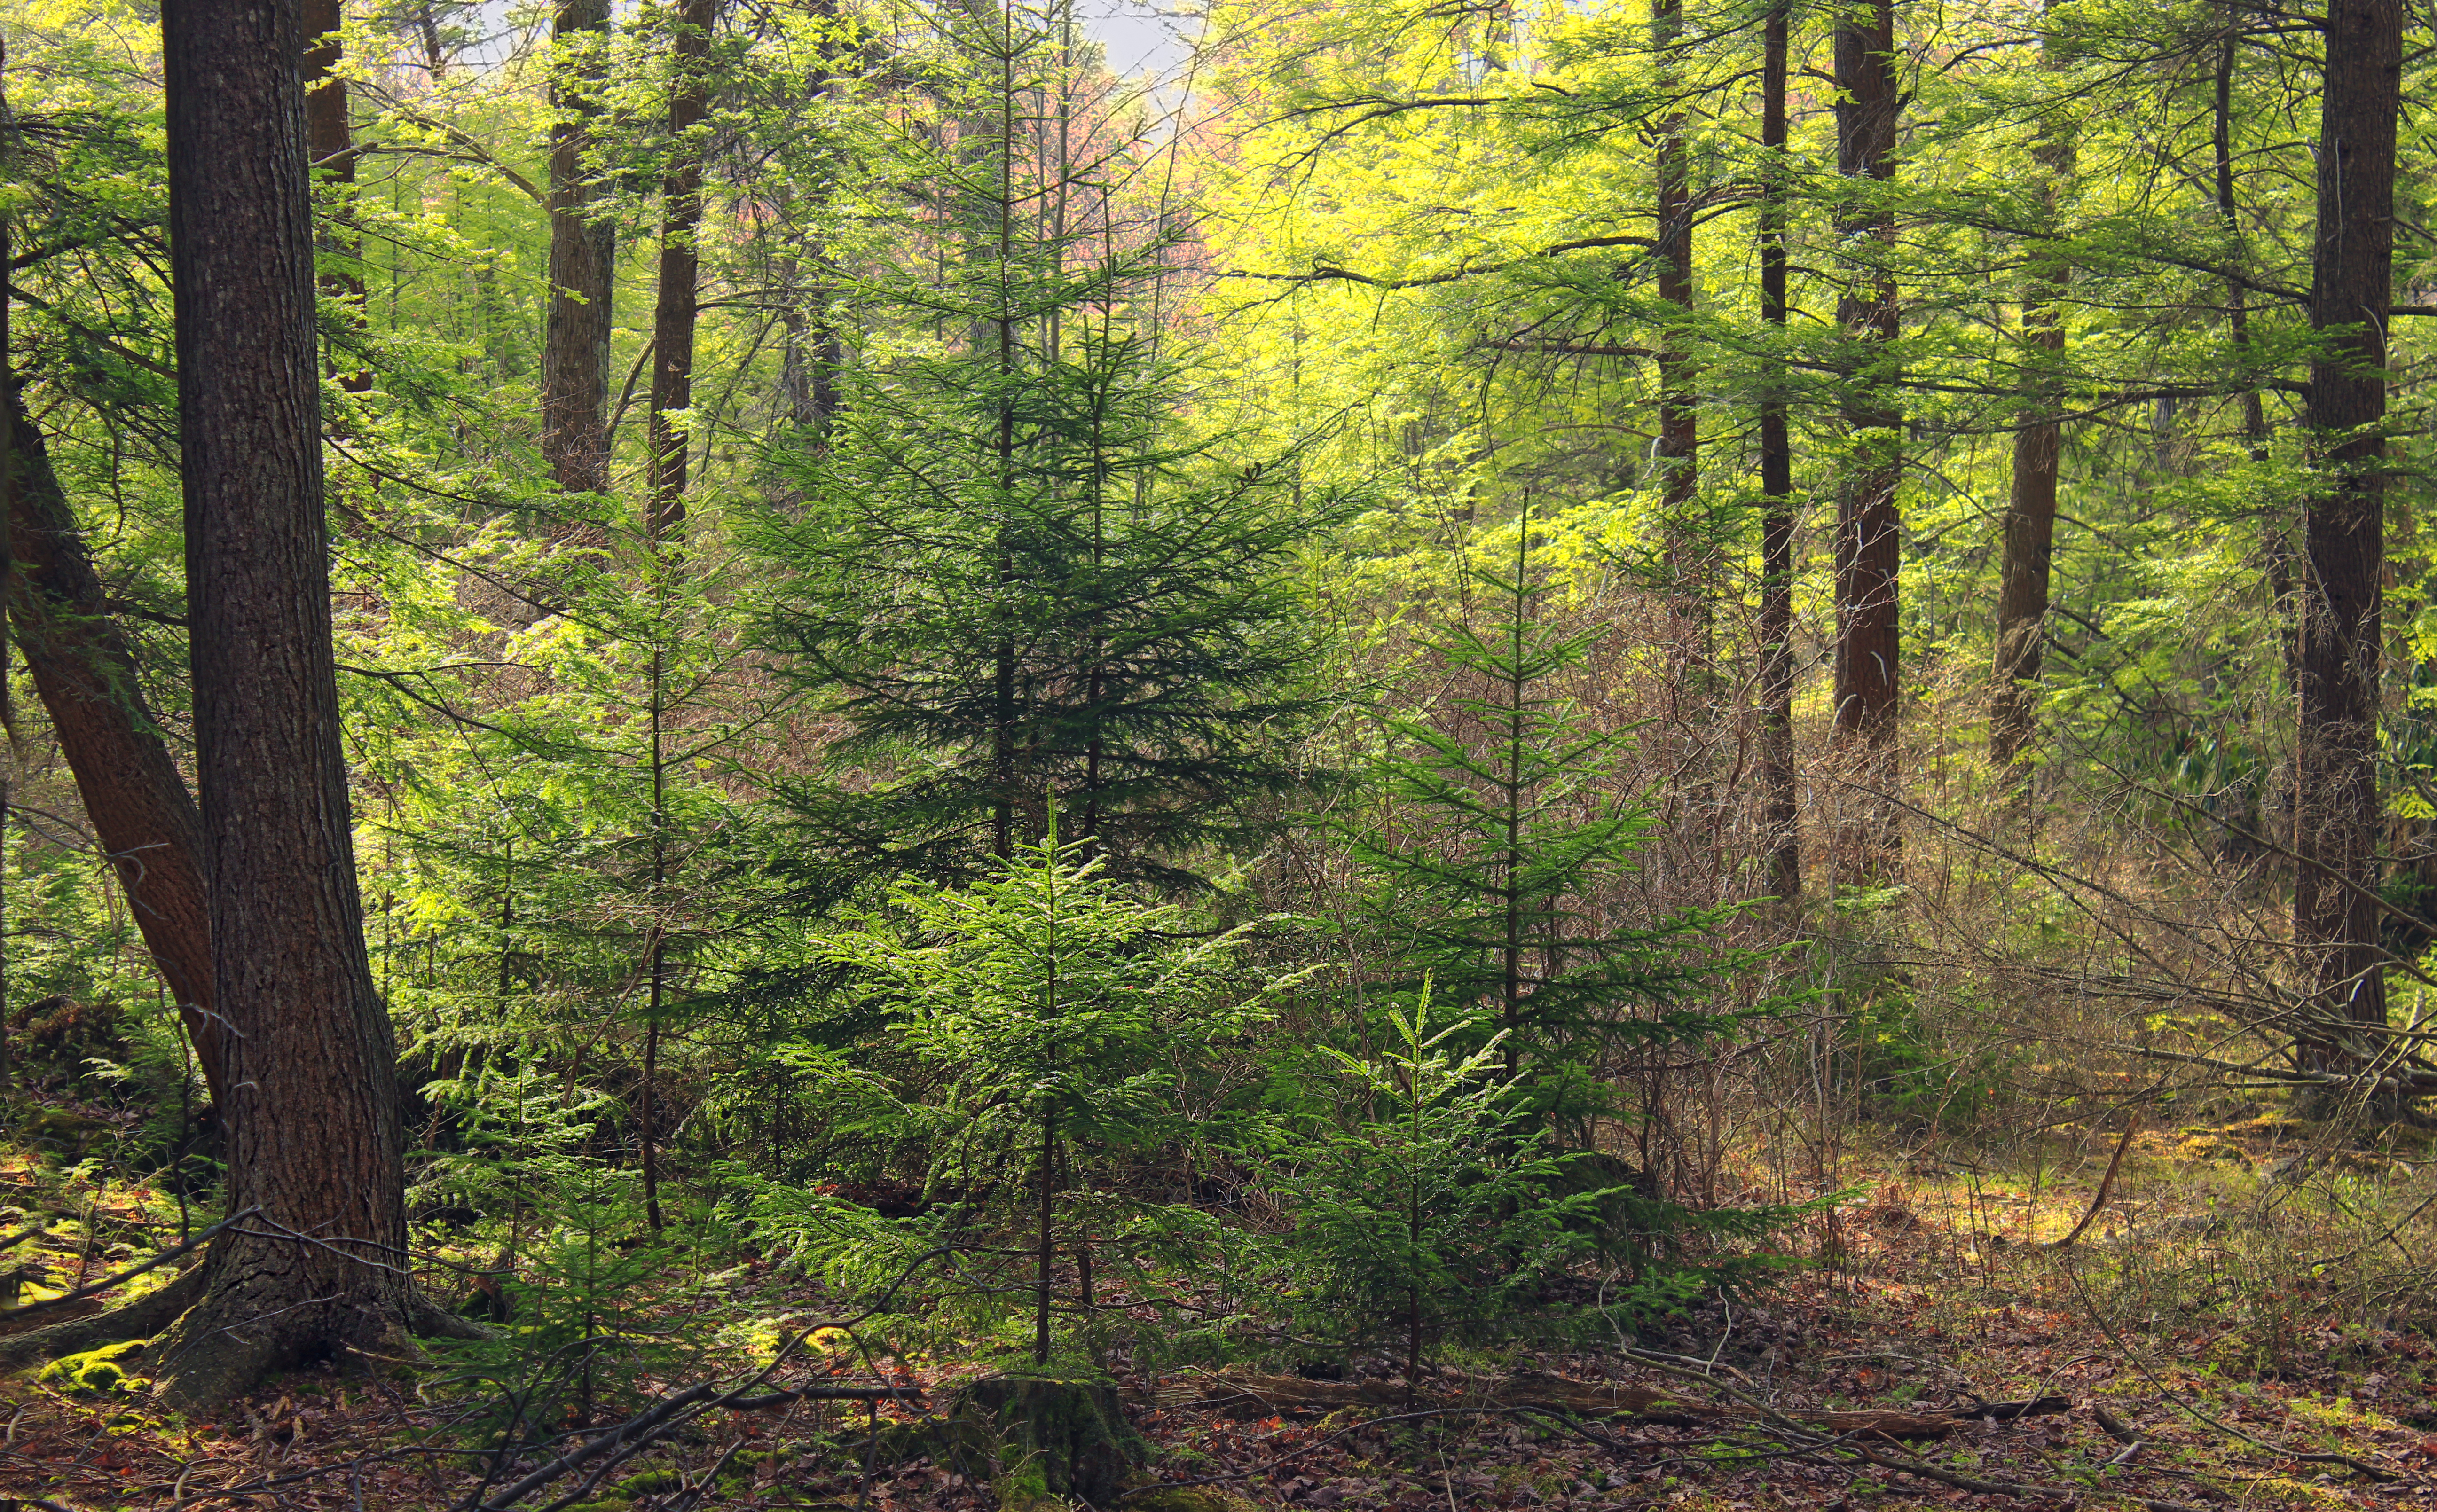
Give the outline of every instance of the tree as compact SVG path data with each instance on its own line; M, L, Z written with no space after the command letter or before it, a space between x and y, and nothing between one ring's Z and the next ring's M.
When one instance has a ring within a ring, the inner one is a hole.
M2037 685L2044 652L2062 441L2060 383L2047 366L2065 345L2059 303L2071 269L2062 250L2051 243L2037 247L2024 299L2020 339L2024 367L2031 391L2014 437L2012 475L2004 524L1990 714L1990 753L2001 779L2028 793L2027 774L2013 771L2032 749ZM2075 153L2070 125L2054 107L2040 122L2032 157L2041 171L2035 190L2040 207L2052 217L2058 209L2061 181L2072 173ZM2053 34L2043 33L2043 61L2055 67L2057 45Z
M696 236L701 222L708 86L707 70L712 30L719 13L718 0L683 0L672 12L671 58L675 72L668 115L670 163L663 181L661 238L654 328L654 350L647 445L650 461L650 533L656 541L671 538L682 529L690 441L681 416L692 408L700 276Z
M2307 577L2302 585L2296 830L2302 860L2294 894L2294 929L2316 998L2317 1022L2304 1036L2323 1069L2336 1069L2364 1053L2346 1028L2383 1031L2388 1019L2377 899L2383 819L2377 774L2385 557L2386 332L2391 300L2396 140L2401 94L2402 9L2396 0L2330 0L2326 25L2310 319L2315 335L2307 412L2318 464L2306 519Z
M1802 880L1794 723L1795 665L1794 633L1795 542L1797 522L1784 363L1769 363L1759 406L1762 551L1760 621L1762 721L1760 760L1768 886L1773 895L1791 901L1800 895ZM1788 153L1787 97L1792 0L1772 0L1763 20L1762 201L1759 223L1762 319L1780 340L1788 322L1788 202L1793 187Z
M1241 457L1232 436L1197 433L1180 414L1191 372L1160 351L1173 338L1149 321L1176 238L1149 211L1126 200L1146 190L1139 142L1098 108L1069 35L1020 26L1012 13L956 29L974 74L954 107L964 133L932 159L950 217L920 259L867 271L853 303L890 330L885 358L842 374L836 423L782 453L803 501L764 518L768 545L796 569L772 613L794 675L824 695L850 733L831 747L833 781L789 793L827 852L873 869L952 878L1040 837L1052 800L1114 876L1192 886L1197 851L1244 837L1265 821L1257 807L1303 785L1289 739L1319 705L1303 681L1318 655L1292 572L1298 542L1340 507L1336 491L1302 487L1298 454Z
M609 0L558 0L552 10L552 100L554 113L549 164L550 302L543 351L543 450L558 488L570 493L605 493L608 482L607 390L614 292L615 226L595 203L599 194L585 155L591 148L610 13Z
M8 605L15 636L102 849L110 856L149 954L172 993L213 1099L222 1098L226 1029L216 1009L201 815L142 689L134 656L111 610L80 532L56 478L42 433L26 415L12 374L8 381L9 430L8 509L12 568Z
M266 1371L392 1338L417 1312L406 1251L399 1111L391 1030L365 957L333 660L314 323L314 236L300 64L304 40L297 0L176 1L163 17L183 478L186 505L199 786L209 889L216 1008L229 1025L224 1115L232 1211L255 1215L217 1241L203 1268L202 1297L155 1346L164 1394L180 1404L207 1404L247 1388Z
M1512 566L1473 576L1495 617L1451 625L1428 648L1453 677L1455 690L1443 707L1393 725L1396 746L1376 775L1381 809L1347 822L1346 843L1372 878L1377 940L1406 991L1427 978L1468 1018L1476 1017L1500 1036L1503 1081L1517 1104L1579 1148L1590 1148L1595 1122L1610 1109L1602 1091L1609 1046L1707 1045L1740 1024L1735 1014L1707 1014L1678 1001L1723 968L1705 955L1722 914L1692 910L1646 920L1619 906L1615 888L1649 842L1656 819L1638 793L1618 791L1616 770L1629 737L1588 725L1564 685L1605 634L1598 630L1565 632L1535 621L1545 592L1532 580L1528 521L1518 520Z
M341 197L336 217L342 228L351 217L353 208L344 201L355 190L359 155L353 139L348 85L338 70L343 60L343 0L306 0L303 24L309 42L306 56L307 140L310 162L320 176ZM365 291L361 276L348 267L325 274L320 282L324 293L347 321L361 321ZM351 364L336 364L342 387L359 392L370 389L374 376L368 369ZM357 239L343 233L332 238L328 250L351 263L359 253Z
M1891 877L1899 836L1890 799L1897 777L1901 685L1900 602L1902 528L1896 497L1902 472L1896 343L1901 325L1891 264L1897 221L1883 186L1893 178L1900 103L1891 0L1860 0L1838 13L1834 29L1838 173L1843 180L1836 204L1836 232L1849 262L1836 319L1842 340L1838 377L1849 454L1838 482L1838 530L1835 547L1834 727L1845 776L1855 788L1837 861L1855 881L1883 881Z

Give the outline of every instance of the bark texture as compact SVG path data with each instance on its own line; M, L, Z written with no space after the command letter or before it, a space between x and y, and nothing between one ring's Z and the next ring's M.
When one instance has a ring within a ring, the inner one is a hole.
M2358 1026L2385 1026L2387 1008L2376 906L2382 812L2376 770L2380 692L2386 390L2384 332L2389 315L2403 25L2400 0L2330 0L2326 34L2311 316L2322 341L2312 364L2308 415L2317 453L2316 488L2307 501L2297 729L2297 831L2302 858L2295 895L2295 934L2324 1016ZM2341 1048L2333 1031L2313 1031L2313 1051L2323 1063L2350 1062L2363 1047Z
M1990 760L2024 796L2029 793L2028 773L2012 771L2034 747L2038 685L2043 667L2062 446L2061 391L2055 366L2065 343L2058 307L2069 275L2069 264L2052 244L2033 248L2019 339L2027 403L2014 437L2012 478L2003 529L1999 600L1990 707ZM2048 216L2056 213L2061 180L2073 170L2077 149L2070 126L2060 119L2043 120L2031 153L2042 173L2038 192ZM2043 61L2053 63L2053 39L2043 42Z
M552 16L556 54L552 103L557 119L552 129L549 173L551 235L549 278L552 289L543 351L543 451L557 486L568 493L603 493L608 488L607 407L615 245L614 227L592 212L594 192L582 159L591 135L610 14L609 0L560 0Z
M1835 218L1839 241L1852 250L1837 316L1843 338L1842 414L1850 453L1839 482L1837 539L1833 556L1837 640L1834 657L1834 724L1839 760L1850 784L1837 861L1856 882L1892 878L1899 850L1894 808L1884 800L1895 788L1899 728L1901 523L1897 508L1902 417L1897 397L1898 293L1887 262L1895 237L1894 217L1869 189L1892 178L1900 102L1894 53L1892 0L1867 0L1839 16L1833 37L1839 174L1848 182Z
M1796 514L1788 410L1782 363L1774 363L1760 406L1760 455L1762 500L1762 545L1760 775L1769 891L1782 901L1798 898L1802 883L1793 713L1795 662L1792 645ZM1789 186L1786 158L1790 5L1779 0L1764 18L1762 147L1764 154L1760 245L1762 316L1775 333L1781 334L1789 317L1787 222Z
M9 610L23 653L97 840L113 861L148 949L175 999L213 1100L223 1105L225 1033L216 1012L201 814L141 690L133 651L107 608L103 588L49 460L43 435L26 418L12 381L6 404L10 417L8 511L16 568L9 587Z
M202 1300L159 1341L154 1371L171 1403L202 1406L248 1388L266 1372L391 1337L412 1315L394 1041L365 958L333 660L315 343L313 243L297 0L171 0L164 15L172 256L199 783L208 877L217 1007L229 1023L224 1113L232 1208L259 1208L262 1219L214 1243Z

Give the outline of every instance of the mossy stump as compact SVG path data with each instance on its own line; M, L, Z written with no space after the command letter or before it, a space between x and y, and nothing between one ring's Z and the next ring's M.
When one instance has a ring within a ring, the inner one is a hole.
M1003 1375L975 1382L957 1392L942 1434L944 1457L967 1463L986 1459L1002 1512L1050 1512L1075 1500L1098 1507L1113 1506L1147 1453L1147 1447L1123 1415L1114 1384L1102 1379L1068 1379L1036 1375Z

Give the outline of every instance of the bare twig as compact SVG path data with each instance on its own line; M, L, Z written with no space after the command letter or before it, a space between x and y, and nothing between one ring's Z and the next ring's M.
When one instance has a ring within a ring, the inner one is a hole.
M2120 1165L2141 1124L2141 1117L2137 1108L2132 1114L2109 1163L2093 1202L2081 1220L2070 1233L2056 1243L2055 1247L2060 1249L2072 1246L2108 1204Z

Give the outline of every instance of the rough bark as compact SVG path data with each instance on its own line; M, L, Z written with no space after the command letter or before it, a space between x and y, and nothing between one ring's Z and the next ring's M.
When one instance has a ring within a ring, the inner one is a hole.
M549 168L551 239L548 275L552 288L543 352L543 451L557 486L568 493L603 493L608 488L607 407L615 243L612 223L593 211L594 190L582 157L590 141L603 64L598 54L609 28L609 0L560 0L553 13L553 43L558 53L551 98L555 114Z
M1897 290L1887 262L1896 234L1893 214L1871 189L1892 179L1900 101L1894 52L1892 0L1867 0L1838 16L1833 38L1839 174L1848 182L1835 217L1838 238L1850 252L1837 316L1843 339L1842 416L1850 451L1838 486L1839 527L1833 559L1837 638L1834 658L1834 724L1838 758L1851 788L1839 843L1838 863L1857 881L1884 880L1894 874L1900 840L1893 807L1885 800L1896 784L1900 679L1899 597L1902 528L1897 507L1902 418L1896 393Z
M303 0L303 27L309 42L305 54L307 126L310 161L324 182L342 187L334 232L325 240L325 249L352 261L359 251L344 196L353 193L359 156L352 138L348 87L336 71L343 56L340 30L343 18L342 0ZM339 306L344 321L360 323L366 293L360 275L343 267L323 274L319 284L324 300ZM372 373L352 364L334 363L331 369L343 388L356 393L371 388Z
M717 18L717 0L679 0L673 14L675 76L668 120L673 157L662 186L662 217L647 447L650 460L651 503L650 533L657 542L670 539L682 529L690 443L687 429L675 416L690 408L698 320L699 261L696 238L701 218L704 145L701 132L707 117L707 67L711 29Z
M2015 770L2034 746L2038 680L2042 673L2061 458L2061 391L2054 369L2065 342L2058 308L2071 267L2053 245L2033 247L2019 339L2027 402L2014 436L2012 478L2002 529L2000 585L1990 710L1990 760L2022 796L2029 793L2028 772ZM2041 172L2038 192L2046 213L2055 214L2060 181L2075 165L2075 141L2068 123L2043 120L2031 154ZM2053 39L2043 42L2043 62L2053 65Z
M208 878L217 1008L229 1024L223 1112L232 1208L259 1208L262 1218L214 1242L201 1300L157 1343L154 1371L171 1403L199 1407L250 1387L266 1372L392 1338L415 1312L405 1250L400 1121L391 1026L372 982L362 936L332 646L314 317L313 238L297 0L173 0L163 11L170 219L199 786Z
M1772 364L1760 408L1762 537L1760 771L1769 892L1789 902L1801 891L1801 862L1793 714L1795 662L1792 641L1796 513L1788 410L1782 364ZM1788 322L1788 246L1787 95L1790 20L1789 0L1777 0L1766 16L1764 37L1762 144L1765 159L1760 223L1762 304L1763 320L1780 335Z
M135 924L175 1000L214 1102L223 1099L224 1030L216 1014L201 815L142 692L131 648L107 609L103 588L49 461L43 435L26 418L11 382L8 508L16 571L9 584L9 612L28 669L96 837L122 881Z
M2381 664L2386 325L2390 304L2395 156L2400 96L2402 11L2399 0L2330 0L2326 32L2311 316L2320 342L2312 362L2308 412L2317 466L2306 509L2297 733L2297 830L2302 857L2295 895L2294 932L2323 1013L2330 1022L2384 1027L2387 1014L2376 898L2382 812L2376 770ZM2346 1064L2361 1052L2324 1028L2311 1033L2311 1052L2324 1064Z

